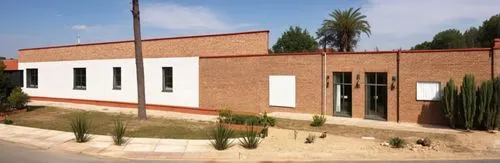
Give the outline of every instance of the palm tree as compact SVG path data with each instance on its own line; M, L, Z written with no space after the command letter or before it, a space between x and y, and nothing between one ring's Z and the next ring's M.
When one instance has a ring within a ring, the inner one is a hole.
M317 33L320 43L324 48L328 45L335 47L342 52L348 51L349 52L353 50L358 42L361 34L364 33L369 37L371 33L369 23L365 20L366 16L361 14L360 11L361 8L353 9L355 8L350 8L347 10L341 10L337 9L333 12L328 15L332 18L324 20L322 26Z
M139 120L145 120L147 119L145 107L145 94L144 73L142 50L142 49L140 26L139 5L138 0L133 0L132 2L133 4L133 8L132 10L133 20L134 38L135 50L136 70L138 94L138 116Z

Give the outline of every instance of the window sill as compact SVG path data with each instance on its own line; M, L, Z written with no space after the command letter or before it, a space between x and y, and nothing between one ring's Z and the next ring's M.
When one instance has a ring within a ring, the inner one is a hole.
M86 90L86 88L73 88L73 90Z
M170 93L174 91L172 90L162 90L162 92L165 92Z
M26 88L30 88L37 89L38 87L31 86L27 86Z
M121 90L121 86L120 88L114 88L111 90Z

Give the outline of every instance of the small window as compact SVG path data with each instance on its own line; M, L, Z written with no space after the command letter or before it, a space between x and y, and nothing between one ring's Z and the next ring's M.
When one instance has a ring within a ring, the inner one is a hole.
M83 90L87 89L86 88L86 68L74 68L74 89Z
M163 92L173 92L173 68L171 67L164 67L162 68L163 74Z
M440 86L440 82L424 81L420 81L418 82L417 83L417 91L416 89L417 95L417 100L434 101L439 101L441 96L440 95L440 91L441 87Z
M27 81L27 88L38 88L38 70L36 69L26 69Z
M113 89L118 90L122 89L121 88L121 67L113 67Z

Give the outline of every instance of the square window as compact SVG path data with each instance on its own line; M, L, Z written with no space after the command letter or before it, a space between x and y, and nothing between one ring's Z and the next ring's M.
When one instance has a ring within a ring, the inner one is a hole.
M81 90L85 90L86 88L86 68L74 68L73 75L74 73L74 89Z
M38 88L38 69L26 69L27 82L27 86L25 87L30 88Z

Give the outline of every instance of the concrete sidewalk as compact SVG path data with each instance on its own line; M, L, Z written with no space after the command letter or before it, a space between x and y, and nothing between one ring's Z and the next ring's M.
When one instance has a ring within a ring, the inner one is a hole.
M395 130L410 131L422 132L439 133L458 133L463 131L451 129L445 126L422 125L418 124L410 123L401 123L384 121L370 120L355 118L336 117L330 116L325 116L327 119L326 124L331 124L353 126L383 129ZM284 112L273 112L268 114L269 116L286 119L303 120L308 121L312 121L313 114L294 113Z

